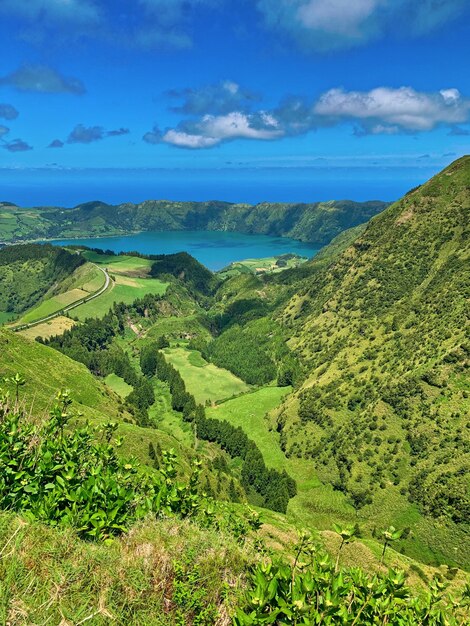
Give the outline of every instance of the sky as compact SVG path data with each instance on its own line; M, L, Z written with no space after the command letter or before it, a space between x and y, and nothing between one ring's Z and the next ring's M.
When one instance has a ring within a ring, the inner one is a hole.
M3 51L0 60L0 169L4 171L78 171L94 169L204 171L207 177L220 171L283 171L282 176L310 168L313 172L359 172L370 171L370 175L403 176L403 171L414 172L417 180L470 151L470 0L0 0L0 33Z

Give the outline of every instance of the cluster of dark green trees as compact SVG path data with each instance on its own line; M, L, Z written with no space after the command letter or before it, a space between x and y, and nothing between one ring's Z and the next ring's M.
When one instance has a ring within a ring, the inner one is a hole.
M89 318L83 324L75 326L60 336L55 336L43 342L73 359L84 364L93 373L98 376L103 377L113 373L125 380L133 389L126 399L127 408L134 416L137 422L143 426L151 426L147 410L155 401L153 386L146 377L138 374L132 364L128 353L115 343L113 339L124 331L124 316L127 310L124 305L115 305L112 310L101 319Z
M238 457L242 458L241 481L243 486L248 495L252 495L264 506L273 510L285 513L290 499L296 495L296 483L285 471L281 472L266 467L263 457L255 443L249 439L242 429L233 426L225 420L221 421L206 417L204 407L196 402L194 396L187 391L183 379L177 370L167 362L163 353L160 348L165 347L166 342L164 338L156 342L145 345L141 352L140 359L141 370L146 377L155 376L168 384L171 393L173 409L182 413L185 420L193 423L197 436L201 439L217 443L233 458Z

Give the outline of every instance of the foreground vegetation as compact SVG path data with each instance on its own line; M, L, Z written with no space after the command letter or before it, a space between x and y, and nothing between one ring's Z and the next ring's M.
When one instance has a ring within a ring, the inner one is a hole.
M434 625L467 623L470 594L467 586L458 597L445 594L447 584L441 579L434 580L427 595L413 598L402 573L391 570L388 575L369 576L359 570L339 570L338 563L343 542L353 540L354 530L335 528L342 539L335 564L306 533L292 548L293 562L279 556L272 557L261 535L257 537L262 522L247 509L239 515L198 494L198 465L185 485L178 482L174 454L163 453L160 470L143 474L137 462L125 462L117 457L112 440L117 424L107 423L100 433L88 427L68 430L71 400L66 392L60 392L47 420L30 419L21 408L20 391L25 381L18 374L10 381L15 387L14 398L4 393L0 399L0 508L23 513L27 521L0 513L0 614L5 623L26 624L59 618L81 623L158 624L196 624L203 626L233 622L234 626L262 624L351 624L392 623ZM103 548L79 541L79 536L105 544ZM56 528L45 532L36 519ZM385 533L384 556L389 535Z

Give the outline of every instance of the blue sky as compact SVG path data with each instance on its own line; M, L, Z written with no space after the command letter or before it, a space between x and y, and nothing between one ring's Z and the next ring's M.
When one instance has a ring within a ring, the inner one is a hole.
M392 169L436 170L470 150L470 4L469 0L209 0L0 0L0 33L3 51L0 60L0 168L180 168L205 169L335 167Z

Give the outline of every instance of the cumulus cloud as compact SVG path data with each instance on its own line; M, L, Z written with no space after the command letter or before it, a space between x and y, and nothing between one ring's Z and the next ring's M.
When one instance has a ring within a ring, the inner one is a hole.
M3 125L0 125L0 139L3 138L4 135L8 134L8 133L10 129L7 127Z
M1 147L2 147L10 152L21 152L28 151L34 149L29 144L21 139L15 139L9 142L5 142Z
M152 130L145 133L143 137L143 140L147 143L152 144L156 144L161 143L162 135L162 133L160 129L155 125Z
M108 137L118 136L130 133L129 129L123 128L112 130L106 130L100 126L90 126L88 127L78 123L70 133L66 141L67 143L72 144L78 143L87 144L102 140ZM62 147L57 145L55 146L50 145L49 147ZM61 140L54 140L53 143Z
M70 93L78 95L85 93L85 88L82 82L76 78L66 77L50 67L43 65L23 65L11 74L0 78L0 85L9 85L20 91L28 92L49 93Z
M165 143L184 148L211 148L221 143L238 139L270 140L304 134L314 129L349 124L353 126L353 134L359 137L372 134L394 135L392 134L430 131L439 126L450 126L453 134L467 134L456 125L468 121L470 117L470 99L464 98L457 89L451 88L432 93L419 92L410 87L393 88L379 87L366 92L348 91L338 88L327 91L311 104L300 98L291 97L284 100L278 107L271 110L248 111L236 110L218 115L207 113L194 119L183 120L174 128L166 129L163 133L157 126L143 136L143 140L152 144Z
M17 110L12 105L4 103L0 103L0 118L2 118L8 120L12 120L17 118L19 114Z
M235 111L224 115L205 115L200 120L182 123L174 129L168 129L162 134L144 134L144 140L153 143L164 142L179 147L192 149L213 147L221 143L237 139L247 139L270 140L282 137L284 132L278 125L277 121L270 113L262 112L253 115Z
M125 128L118 128L120 129L111 130L106 132L106 136L110 137L126 135L130 133L129 129Z
M333 89L323 94L315 104L313 110L317 118L331 124L349 120L359 122L364 133L375 134L387 134L408 131L429 131L439 125L461 123L467 120L470 114L470 100L462 97L457 89L445 89L435 93L418 92L410 87L393 88L379 87L368 92L348 91L341 89Z
M49 144L48 148L61 148L64 146L64 142L59 139L55 139Z
M183 100L182 104L171 108L175 112L179 112L192 115L215 114L226 114L236 110L244 109L260 99L258 95L248 90L243 89L234 81L226 80L214 85L209 85L196 89L173 90L167 93L171 98Z
M288 34L303 46L320 51L339 49L360 45L381 36L400 34L416 36L426 33L448 21L457 17L467 6L466 0L379 0L258 0L257 5L264 17L267 26Z

